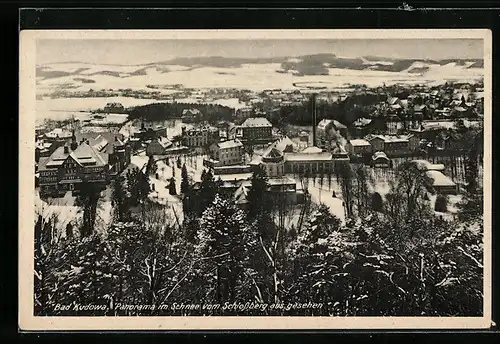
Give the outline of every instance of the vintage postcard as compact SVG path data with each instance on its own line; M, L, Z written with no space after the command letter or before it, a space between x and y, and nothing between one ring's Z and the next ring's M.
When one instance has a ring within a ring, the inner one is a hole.
M492 42L489 30L283 30L27 31L20 33L20 68L19 325L21 330L73 330L426 329L478 329L491 327L491 119Z

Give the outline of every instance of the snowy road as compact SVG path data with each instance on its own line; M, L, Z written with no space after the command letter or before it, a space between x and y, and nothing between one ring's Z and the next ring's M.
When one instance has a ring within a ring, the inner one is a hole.
M345 224L345 212L342 199L332 197L332 192L334 189L337 195L339 195L341 191L336 189L336 185L332 183L332 191L328 190L328 186L323 185L321 188L317 182L314 186L313 180L309 180L308 190L311 196L312 201L317 204L323 204L329 207L331 214L337 217Z

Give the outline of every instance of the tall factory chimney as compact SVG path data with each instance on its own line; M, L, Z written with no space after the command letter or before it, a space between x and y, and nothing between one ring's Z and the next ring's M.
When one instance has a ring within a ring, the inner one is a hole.
M317 132L316 134L317 128L317 122L316 103L316 94L313 93L311 97L311 107L313 134L312 145L315 146L317 145Z

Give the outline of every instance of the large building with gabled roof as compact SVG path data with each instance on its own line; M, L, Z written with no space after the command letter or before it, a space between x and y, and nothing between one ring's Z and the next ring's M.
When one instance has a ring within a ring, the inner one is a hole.
M105 131L106 132L83 132L75 133L76 138L79 143L86 142L108 161L109 169L109 174L113 176L117 175L123 171L131 162L131 149L128 141L122 134Z
M48 157L41 158L38 167L39 175L40 195L59 197L69 191L77 193L81 190L82 185L89 183L105 188L109 173L108 155L100 152L95 148L90 145L88 141L82 141L79 145L74 134L71 143L58 148Z
M264 117L252 117L247 119L236 129L236 137L243 141L255 142L253 141L260 142L260 141L267 142L272 140L272 124Z

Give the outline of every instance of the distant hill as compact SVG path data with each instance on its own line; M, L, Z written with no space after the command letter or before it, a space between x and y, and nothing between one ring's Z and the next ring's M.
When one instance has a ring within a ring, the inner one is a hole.
M281 68L273 68L269 73L292 73L297 76L318 75L329 75L329 69L334 68L352 70L364 70L394 72L425 73L431 65L445 65L453 63L462 68L484 68L484 61L480 59L445 59L441 60L419 59L400 59L372 56L353 58L340 57L333 54L311 54L292 57L255 58L253 57L237 58L217 56L207 57L182 57L141 65L129 65L126 71L122 71L120 64L115 66L109 65L96 65L72 62L81 68L69 70L63 63L43 65L36 68L36 76L45 79L86 74L88 76L106 75L121 78L132 76L142 76L147 75L147 70L152 68L161 74L175 71L179 66L188 70L206 67L221 68L238 68L245 64L279 64Z

